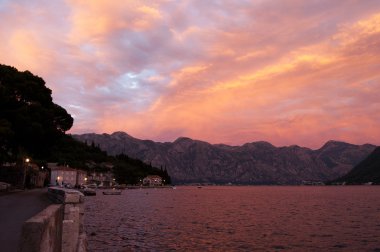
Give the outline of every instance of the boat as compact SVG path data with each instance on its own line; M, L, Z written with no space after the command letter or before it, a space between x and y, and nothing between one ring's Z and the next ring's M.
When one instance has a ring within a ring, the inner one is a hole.
M94 189L88 188L86 188L82 190L83 195L88 196L94 196L96 195L96 191Z
M121 190L113 190L111 191L103 191L103 195L121 195Z

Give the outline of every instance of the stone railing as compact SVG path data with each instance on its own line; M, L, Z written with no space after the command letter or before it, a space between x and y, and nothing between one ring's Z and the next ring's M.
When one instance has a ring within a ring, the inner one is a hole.
M78 191L56 187L50 187L48 190L48 196L55 204L51 205L38 214L26 221L23 226L20 247L19 251L38 252L42 252L49 251L58 252L62 251L67 252L84 252L87 248L86 236L83 225L84 207L84 195Z

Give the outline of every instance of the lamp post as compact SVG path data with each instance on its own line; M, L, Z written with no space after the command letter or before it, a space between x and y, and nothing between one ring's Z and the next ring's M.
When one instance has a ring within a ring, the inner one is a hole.
M27 166L28 168L30 160L29 158L25 158L24 166L23 179L23 188L25 191L26 176L27 170Z

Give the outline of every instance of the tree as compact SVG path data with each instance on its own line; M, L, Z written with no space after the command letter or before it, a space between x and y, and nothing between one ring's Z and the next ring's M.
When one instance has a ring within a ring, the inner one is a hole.
M41 78L32 74L28 71L20 72L15 68L0 64L0 150L2 154L0 158L9 159L9 156L17 156L22 152L26 152L36 156L43 156L55 142L58 139L68 130L73 126L73 119L69 113L63 108L53 102L50 89L45 86L45 81ZM5 161L0 159L1 162Z

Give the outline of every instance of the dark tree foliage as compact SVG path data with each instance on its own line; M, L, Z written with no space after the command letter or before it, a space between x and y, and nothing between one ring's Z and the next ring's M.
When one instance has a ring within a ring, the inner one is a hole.
M78 141L73 138L69 135L64 135L66 136L61 137L52 148L51 154L46 158L53 162L57 162L62 165L69 165L70 167L74 167L89 170L89 163L97 164L106 162L110 161L110 159L106 152L102 151L98 148L94 146L89 146L84 143Z
M63 108L53 102L50 89L46 87L43 79L34 75L28 71L20 72L16 69L10 66L0 65L0 149L1 153L0 158L0 162L14 158L22 152L38 157L44 156L51 146L68 130L73 126L73 119L69 113Z
M165 184L171 184L171 179L167 172L152 166L145 163L140 160L131 158L126 155L122 154L116 156L115 159L114 174L117 182L123 184L139 184L143 178L149 175L159 175L165 180Z
M170 175L168 173L166 169L167 168L165 168L162 174L162 176L164 179L166 184L172 184Z

